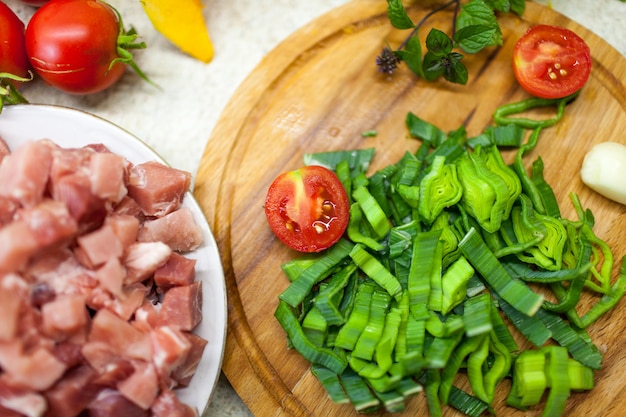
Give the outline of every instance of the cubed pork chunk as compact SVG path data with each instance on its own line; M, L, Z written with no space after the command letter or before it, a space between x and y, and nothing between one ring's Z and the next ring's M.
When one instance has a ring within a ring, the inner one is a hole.
M123 259L123 264L127 270L127 276L125 281L127 284L142 281L151 276L156 270L167 262L172 252L171 248L162 242L136 242L128 248Z
M4 196L0 196L0 227L10 223L14 218L15 213L19 207L19 205L17 201L11 198Z
M4 139L0 137L0 164L3 158L11 153L11 151L8 145Z
M12 352L8 357L6 351L0 354L0 364L5 372L8 381L15 385L36 391L46 390L50 387L62 376L66 369L66 365L44 347L38 347L26 353L22 351L21 346L11 346Z
M11 274L0 275L0 341L6 341L11 340L16 337L18 328L20 314L22 306L28 304L29 292L28 284L19 275L10 273Z
M48 409L44 417L77 417L96 397L102 388L92 383L97 374L93 369L88 366L84 365L72 369L58 382L44 393L48 403Z
M41 141L35 141L33 142L28 142L16 149L9 155L4 157L0 165L0 195L12 198L18 201L24 206L30 206L36 204L43 199L49 177L52 160L51 146Z
M191 343L186 337L184 333L172 326L163 326L154 329L150 332L152 344L153 357L152 361L160 375L169 377L173 369L181 365L186 359L187 355L191 349Z
M25 222L41 248L46 248L55 245L62 245L68 242L74 237L78 230L78 226L75 220L70 214L65 204L61 202L46 198L36 205L16 211L16 220Z
M173 286L190 285L195 279L195 267L197 260L186 257L178 253L173 252L166 263L155 271L154 276L154 281L157 286L163 288L168 288Z
M123 288L123 292L121 296L117 297L106 307L113 311L114 311L117 316L127 321L132 317L135 312L143 303L146 298L149 289L141 283L131 283L133 284L127 285Z
M139 219L134 216L126 214L110 214L105 220L105 225L110 226L125 250L132 244L136 242L140 223Z
M159 314L159 321L161 325L168 326L173 326L184 331L192 331L202 318L202 282L196 281L189 285L174 287L170 288L164 295L162 305Z
M26 223L22 221L14 221L0 229L0 272L15 272L23 269L33 254L37 252L39 248L38 242L34 234Z
M119 155L111 153L94 153L90 159L90 167L91 192L96 196L104 200L117 203L128 193L124 183L125 175L125 170L128 164L125 158Z
M163 390L153 404L151 410L151 417L197 417L198 413L189 406L181 402L173 391L169 390Z
M129 400L144 410L149 410L159 392L159 383L157 373L155 367L151 362L135 361L133 364L134 368L134 372L126 379L118 383L117 387L120 393Z
M165 243L175 251L182 252L188 252L196 249L203 243L203 236L202 229L198 226L193 217L191 210L187 207L181 207L181 208L162 217L153 220L149 220L144 223L139 231L138 241L160 241Z
M201 360L205 349L208 343L206 339L200 337L194 333L190 332L184 332L185 336L190 343L191 347L184 361L172 371L172 378L181 386L188 386Z
M84 252L92 266L98 266L103 264L112 258L120 258L123 254L124 248L122 243L118 238L113 229L110 225L105 224L97 230L81 236L77 240L79 246Z
M88 406L88 417L148 417L148 412L133 403L127 399L116 389L104 389L99 394L95 400Z
M140 331L108 309L105 308L98 311L92 320L91 329L91 333L89 333L89 342L100 342L109 344L114 351L120 355L138 359L149 360L152 356L152 350L149 334Z
M124 297L123 282L126 276L126 270L123 266L118 258L111 258L105 262L102 266L95 271L95 278L99 281L100 285L113 295L116 297Z
M78 294L60 294L54 300L42 305L41 309L43 320L43 327L46 334L58 341L65 340L71 336L81 331L85 331L89 321L89 315L85 305L85 296Z
M144 163L135 165L130 169L129 178L127 186L128 190L128 195L134 199L142 209L147 216L161 217L179 208L185 193L189 189L191 181L191 174L187 172L176 169L155 161L149 161Z
M43 395L23 388L18 388L8 383L5 378L0 378L0 415L4 417L13 417L15 412L20 417L42 417L47 407L47 402ZM10 410L5 414L3 411Z
M106 201L96 196L91 193L91 185L87 176L76 174L70 174L59 177L51 186L52 192L52 196L55 200L63 202L67 206L69 211L72 216L79 224L82 230L88 230L102 223L108 213Z

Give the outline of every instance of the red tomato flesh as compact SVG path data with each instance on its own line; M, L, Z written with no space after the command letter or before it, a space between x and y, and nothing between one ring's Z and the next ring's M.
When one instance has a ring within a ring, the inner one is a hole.
M349 202L347 194L341 182L335 173L326 168L319 166L306 166L297 170L284 173L278 176L269 187L265 203L265 211L268 222L275 235L284 243L291 248L302 252L318 252L328 248L338 241L346 230L349 220Z
M548 25L537 25L530 28L516 43L513 54L513 67L515 76L520 85L529 93L538 97L551 99L562 98L574 93L581 89L589 77L591 69L591 62L590 49L583 39L570 30L560 27Z

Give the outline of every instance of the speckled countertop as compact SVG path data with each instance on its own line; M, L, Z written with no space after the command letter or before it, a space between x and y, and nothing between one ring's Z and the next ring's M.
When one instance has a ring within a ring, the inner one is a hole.
M149 48L135 53L137 63L162 89L157 89L143 81L129 71L116 86L106 92L86 97L69 96L51 89L38 82L26 86L23 92L31 102L62 105L84 110L110 120L148 143L173 166L195 174L207 141L223 109L239 85L261 60L263 56L294 31L324 13L347 2L347 0L204 0L204 11L216 52L214 60L207 65L182 54L154 30L144 13L139 0L107 0L121 12L127 25L134 26ZM626 3L616 0L536 0L551 7L593 31L626 56ZM226 378L222 376L213 395L207 416L251 416L250 412L230 386ZM26 20L34 9L16 0L4 0Z

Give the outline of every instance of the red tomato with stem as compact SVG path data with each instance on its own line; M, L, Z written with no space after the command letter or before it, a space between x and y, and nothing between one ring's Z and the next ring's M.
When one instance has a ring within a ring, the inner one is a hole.
M12 74L27 79L30 66L26 53L25 44L25 26L18 16L4 3L0 1L0 72Z
M284 173L278 176L269 187L265 203L265 213L270 226L275 235L284 243L291 248L302 252L318 252L328 248L338 241L346 230L349 220L349 201L345 189L336 174L328 169L320 166L306 166L297 170Z
M34 13L26 28L25 36L27 53L31 64L36 73L48 84L67 93L82 95L99 92L115 84L123 74L127 63L137 70L129 52L124 50L125 47L142 47L142 44L133 44L136 35L132 36L124 32L118 13L107 4L98 0L55 0L45 4Z
M530 28L516 43L513 54L513 67L515 76L522 88L534 96L551 99L562 98L575 93L583 87L589 77L591 69L591 62L590 49L583 39L569 29L548 25L537 25Z

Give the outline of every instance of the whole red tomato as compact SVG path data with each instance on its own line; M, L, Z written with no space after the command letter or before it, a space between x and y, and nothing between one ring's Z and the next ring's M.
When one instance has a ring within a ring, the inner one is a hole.
M26 48L31 65L37 74L48 84L67 93L80 95L100 92L117 82L124 72L127 63L134 65L132 58L120 57L118 39L124 37L122 25L115 10L105 3L98 0L55 0L45 4L34 13L26 28Z
M28 77L28 71L30 67L25 48L24 25L20 19L6 4L0 1L0 72L4 73L8 73L24 78Z

